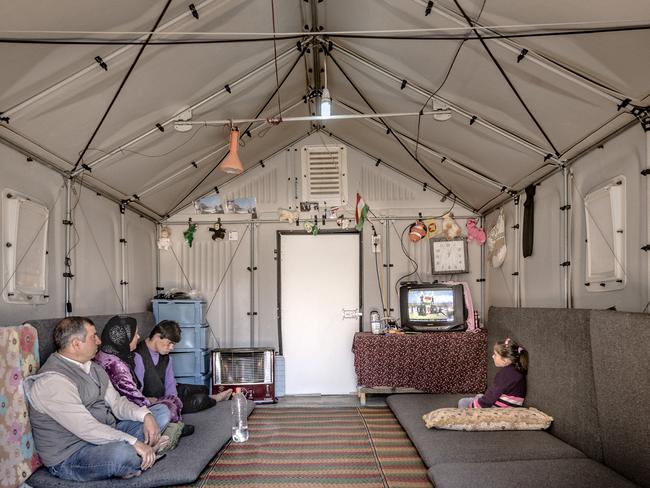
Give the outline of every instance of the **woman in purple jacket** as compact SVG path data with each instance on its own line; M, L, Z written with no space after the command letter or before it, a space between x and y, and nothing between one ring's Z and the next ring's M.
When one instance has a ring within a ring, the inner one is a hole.
M169 408L171 416L171 422L178 422L181 416L182 404L178 396L171 395L167 396L163 395L157 398L147 398L141 390L142 382L136 377L136 364L134 352L138 343L139 335L137 329L137 322L134 318L126 316L114 316L107 323L102 332L100 349L94 359L107 373L113 385L118 392L132 402L138 405L150 406L154 404L164 404Z
M528 353L525 349L509 337L502 341L498 342L494 345L492 358L496 367L501 368L495 376L493 383L484 394L459 400L457 408L482 408L495 407L506 408L523 406L526 393L526 377L528 366Z

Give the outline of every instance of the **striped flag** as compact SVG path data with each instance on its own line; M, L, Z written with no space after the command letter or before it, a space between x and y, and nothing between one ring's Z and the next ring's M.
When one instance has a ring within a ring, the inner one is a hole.
M363 227L369 207L368 206L363 199L363 197L357 192L356 199L356 209L355 213L356 223L356 228L359 232L363 229Z

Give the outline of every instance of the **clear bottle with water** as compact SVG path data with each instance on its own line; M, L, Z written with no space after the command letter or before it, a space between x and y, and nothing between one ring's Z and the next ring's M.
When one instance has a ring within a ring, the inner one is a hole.
M247 418L247 401L240 388L237 388L235 393L232 398L231 402L232 422L232 440L239 443L247 441L249 437Z

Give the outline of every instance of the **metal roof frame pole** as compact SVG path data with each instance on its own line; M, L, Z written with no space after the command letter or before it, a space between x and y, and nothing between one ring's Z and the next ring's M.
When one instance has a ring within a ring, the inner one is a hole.
M255 347L255 317L257 314L255 311L255 273L256 269L255 264L255 223L250 221L250 229L249 233L250 239L250 252L249 261L250 283L250 309L249 313L250 321L250 329L249 344L250 348Z
M60 89L90 73L104 72L97 61L71 74L47 88L26 99L5 111L3 115L12 117L18 112L23 110L42 99L49 97ZM187 10L182 14L160 26L155 33L161 33L172 27L182 20L186 19L194 22L191 11ZM121 57L127 53L130 49L134 48L138 44L133 44L124 46L112 52L102 56L103 62L107 63L112 60ZM205 0L196 7L202 14L206 13L205 7L216 0ZM138 36L137 41L143 41L147 39L148 33ZM220 3L227 3L231 0L226 0Z
M646 218L646 223L647 227L646 232L646 244L650 243L650 183L648 180L648 175L644 179L646 198L645 206ZM646 283L648 303L650 303L650 253L645 252L647 263ZM646 153L645 168L650 167L650 131L645 131ZM645 308L641 312L645 312Z
M160 283L160 267L161 265L160 260L160 256L161 250L157 246L158 241L161 237L161 233L162 225L158 224L155 224L156 243L155 254L155 271L156 275L155 288L155 295L158 295L162 290Z
M419 141L418 147L443 161L445 165L452 166L459 170L468 174L472 177L493 187L497 188L501 191L513 191L508 186L485 176L473 170L464 164L446 156L431 148ZM391 128L392 132L411 144L415 146L416 142L411 136L407 135L400 131ZM379 122L371 118L364 118L361 120L368 122L381 129L384 130L384 126ZM359 113L359 111L343 102L337 100L337 107L341 106L353 112Z
M521 294L521 261L522 257L521 234L521 208L519 196L516 196L514 201L515 209L515 219L516 221L512 228L514 229L515 233L515 270L513 274L515 281L515 307L520 309L522 305Z
M571 250L570 252L571 240L570 217L571 203L570 199L569 170L565 165L562 169L563 181L563 194L562 221L563 231L561 231L563 251L563 262L561 262L563 278L563 300L565 308L572 308L571 279Z
M71 244L72 210L72 182L71 178L66 178L65 184L66 194L66 202L65 217L63 224L65 227L65 243L64 266L64 271L63 275L64 279L64 316L67 317L71 315L72 311L72 307L70 299L70 288L71 280L73 276L71 272Z
M566 67L553 59L535 52L530 48L522 45L510 39L490 39L491 43L495 44L519 56L525 48L526 58L537 65L602 97L613 103L618 104L627 98L632 98L619 93L615 90L600 83L596 83L575 74L578 70L573 67ZM433 4L432 9L439 15L461 26L467 26L465 19L455 12L447 7ZM474 27L495 34L500 34L499 32L483 25L473 19ZM427 6L427 1L423 0L412 0L423 6Z
M480 307L477 318L479 319L478 326L480 324L485 313L485 293L486 295L485 276L486 269L485 264L486 257L485 250L486 244L484 241L483 245L480 245L480 278L479 282L480 288ZM481 215L478 219L478 223L479 227L484 229L485 223L485 217Z
M121 245L120 253L121 265L121 280L120 280L122 300L122 313L127 313L128 306L128 291L127 268L127 252L126 248L127 244L126 235L125 210L125 205L119 205L120 211L120 239L119 241Z
M474 123L484 127L525 148L546 158L554 164L561 165L562 161L550 151L538 146L518 135L513 133L491 121L477 116L468 110L463 108L444 98L420 87L414 83L409 82L405 88L413 91L428 98L430 97L443 103L451 110L466 118ZM403 81L403 76L398 76L394 73L386 68L364 57L357 53L346 48L335 42L331 41L337 50L367 67L368 67L399 84Z
M231 93L233 88L261 72L269 68L274 67L276 60L272 59L265 63L261 64L238 79L228 84L223 88L211 94L182 111L190 110L194 111L218 97L226 93ZM158 125L164 128L171 124L178 121L178 113L160 123L123 144L107 152L93 161L88 163L87 166L92 169L107 159L147 137L153 134L161 134ZM296 47L294 46L280 53L276 58L278 62L285 58L296 51ZM84 170L84 168L79 168L72 174L75 176Z

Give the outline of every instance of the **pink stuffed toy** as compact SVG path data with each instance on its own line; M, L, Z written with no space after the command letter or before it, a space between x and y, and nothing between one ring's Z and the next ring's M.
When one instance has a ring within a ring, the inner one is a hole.
M476 226L476 219L468 219L466 223L468 239L468 241L475 240L479 245L483 245L486 240L486 234L483 229Z

